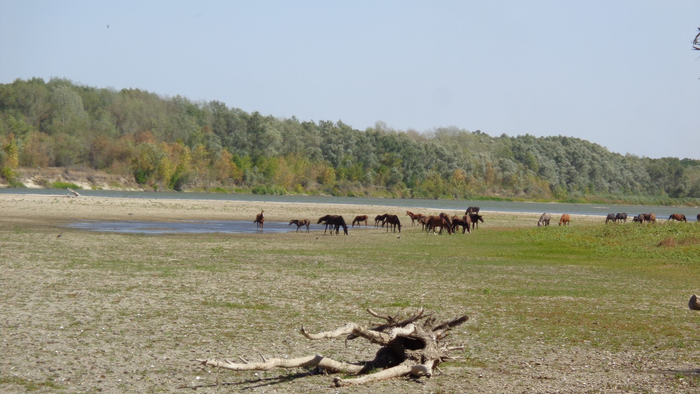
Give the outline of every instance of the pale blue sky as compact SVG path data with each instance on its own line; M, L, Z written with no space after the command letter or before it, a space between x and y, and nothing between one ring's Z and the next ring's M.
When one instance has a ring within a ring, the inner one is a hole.
M553 1L88 1L0 0L0 84L18 79L59 77L97 88L137 88L166 96L182 95L192 100L220 101L229 106L285 118L295 116L301 120L339 120L362 131L380 121L397 130L429 131L445 125L499 135L571 136L595 142L615 152L656 158L667 156L700 159L700 52L691 50L691 43L700 25L700 1Z

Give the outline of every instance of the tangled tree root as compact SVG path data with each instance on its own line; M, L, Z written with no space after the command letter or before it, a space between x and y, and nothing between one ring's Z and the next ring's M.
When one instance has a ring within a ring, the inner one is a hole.
M333 331L310 333L302 326L300 333L310 340L330 339L345 336L349 340L363 338L381 346L374 359L367 363L347 363L334 360L318 355L289 359L271 358L259 363L250 363L241 358L244 363L234 363L228 360L197 359L202 365L238 371L265 371L278 368L317 367L332 373L340 372L355 375L367 374L365 376L349 379L334 378L335 387L367 383L409 375L431 377L434 370L443 361L456 358L449 355L452 350L462 349L462 346L450 346L444 340L452 328L461 325L469 319L466 315L440 322L430 314L425 314L422 308L407 318L396 316L383 316L367 308L369 315L386 320L383 324L370 328L353 323L349 323ZM379 372L367 373L379 369Z

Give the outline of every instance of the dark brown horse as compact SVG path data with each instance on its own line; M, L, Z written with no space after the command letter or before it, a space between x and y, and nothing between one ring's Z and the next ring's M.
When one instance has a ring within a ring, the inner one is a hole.
M295 220L291 220L289 224L290 225L294 224L298 227L297 228L296 232L298 232L301 226L306 226L306 230L307 234L309 232L310 222L308 219L297 219Z
M261 213L256 215L256 217L253 223L257 223L257 227L255 227L259 230L263 230L264 222L265 218L264 217L264 210L261 210Z
M375 216L375 227L379 227L380 222L383 228L385 219L388 214L382 214L384 215L379 215Z
M617 213L615 217L615 221L617 222L621 222L621 221L626 223L627 217L627 213Z
M570 225L570 221L571 219L569 214L562 214L562 215L559 222L559 226L562 226L562 224L567 226Z
M452 229L453 233L457 232L460 226L462 227L462 234L464 234L466 230L467 233L471 233L470 226L471 228L471 219L469 215L465 215L461 218L454 216L452 219Z
M362 215L360 216L356 216L353 221L352 223L352 227L354 227L357 222L358 227L359 226L361 225L361 221L365 223L365 227L367 227L368 223L368 216L366 215Z
M685 215L683 214L679 214L675 213L670 215L669 220L673 220L678 221L687 222L687 219Z
M412 221L412 226L415 225L416 220L418 220L425 215L419 214L415 214L410 211L406 211L406 213L410 218Z
M476 214L478 214L480 210L480 208L475 206L473 207L468 207L465 213L465 215Z
M391 227L394 233L398 227L398 232L401 233L401 224L398 216L397 215L387 214L385 218L385 223L387 227L387 233Z
M344 235L348 235L347 225L343 217L339 215L327 215L320 217L317 224L325 224L327 229L330 225L331 229L331 235L335 228L336 235L339 234L339 228L342 226L344 230ZM326 231L324 229L324 234Z
M478 214L479 213L471 213L473 214L466 215L464 216L469 216L471 224L472 230L478 229L478 223L480 222L484 223L483 216Z

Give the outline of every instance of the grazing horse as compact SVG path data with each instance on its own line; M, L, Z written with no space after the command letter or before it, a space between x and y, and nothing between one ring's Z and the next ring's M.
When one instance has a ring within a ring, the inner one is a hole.
M545 226L549 226L551 218L551 215L548 213L543 213L539 219L537 226L539 227L544 225Z
M607 215L605 221L606 225L609 221L612 221L614 223L616 222L617 218L616 214L611 213Z
M570 225L570 221L571 219L569 214L562 214L562 215L559 222L559 226L561 226L563 224L567 226Z
M406 211L406 213L410 218L412 221L412 226L415 225L416 220L418 220L422 217L424 217L424 215L420 214L415 214L410 211Z
M678 221L687 222L687 219L685 215L683 214L679 214L675 213L670 215L669 220L673 220Z
M650 223L655 223L656 219L656 217L654 213L648 213L650 214L645 214L644 219L644 220L649 222Z
M295 220L291 220L289 224L290 225L294 224L298 227L297 228L296 232L298 232L301 226L306 226L306 230L307 234L309 232L310 222L308 219L297 219Z
M698 214L697 217L697 223L700 223L700 214Z
M375 216L375 227L379 227L379 223L381 223L381 225L383 228L385 219L388 214L382 214L384 215L379 215Z
M616 222L618 222L622 221L626 223L627 217L627 213L617 213L615 219Z
M339 215L326 215L318 219L318 224L322 224L322 223L326 225L326 230L330 225L331 229L331 235L333 232L335 229L336 235L339 234L339 228L342 226L344 230L344 235L348 235L347 225L343 217ZM326 231L324 229L324 234Z
M644 220L644 214L641 214L633 217L633 222L637 222L642 223Z
M478 229L478 222L484 222L483 217L484 216L477 214L479 213L471 213L473 214L466 215L464 216L468 216L470 219L472 230Z
M386 214L385 222L387 226L387 233L389 230L389 228L393 228L392 229L395 233L398 226L398 232L401 233L401 224L398 216L396 215L388 214L387 216Z
M421 225L422 226L421 230L426 230L429 217L430 216L423 216L419 218L418 221Z
M480 208L475 206L473 207L468 207L465 213L465 215L476 214L478 214L480 210Z
M253 223L256 223L257 225L256 229L262 230L264 225L264 210L261 210L261 213L256 215L256 217Z
M359 226L361 225L361 221L365 223L365 227L367 227L368 223L368 216L366 215L362 215L360 216L356 216L353 221L352 223L352 227L354 227L357 222L358 227Z
M471 228L471 219L469 215L465 215L461 218L454 216L452 219L452 229L453 233L456 233L460 225L461 227L462 225L462 234L464 234L466 230L467 233L471 233L470 226Z
M452 235L451 222L449 217L445 217L441 215L439 216L430 216L428 217L426 225L428 229L428 232L432 231L432 234L435 234L435 230L438 226L440 229L440 234L442 233L442 229L447 229L448 234Z

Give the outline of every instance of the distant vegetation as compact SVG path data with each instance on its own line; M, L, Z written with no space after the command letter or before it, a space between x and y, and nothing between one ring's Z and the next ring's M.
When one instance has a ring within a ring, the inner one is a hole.
M86 168L131 176L140 184L159 189L229 191L282 194L294 193L415 198L449 198L472 199L484 198L574 201L684 203L696 205L700 196L700 160L672 158L653 159L613 153L600 146L581 139L558 136L537 138L529 135L492 137L477 130L472 132L455 128L440 128L424 133L394 130L381 123L362 131L338 121L303 121L245 112L217 101L193 102L181 96L167 97L136 89L117 90L79 85L64 79L52 79L48 82L37 78L0 85L0 174L10 185L17 186L13 170L20 167L51 167Z

